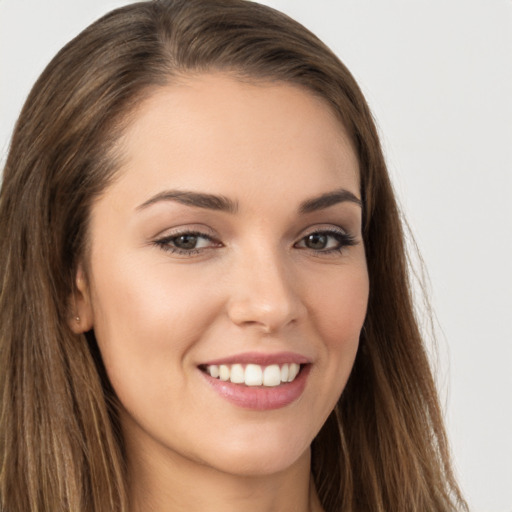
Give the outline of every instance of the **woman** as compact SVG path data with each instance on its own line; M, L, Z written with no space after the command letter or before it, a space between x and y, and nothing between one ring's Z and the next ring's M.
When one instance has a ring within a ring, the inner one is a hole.
M317 38L288 17L258 4L235 0L170 0L139 3L114 11L89 27L55 56L34 87L15 128L0 195L1 255L1 505L5 511L323 510L327 511L452 510L465 507L452 473L436 392L411 302L400 219L371 115L358 86L346 68Z

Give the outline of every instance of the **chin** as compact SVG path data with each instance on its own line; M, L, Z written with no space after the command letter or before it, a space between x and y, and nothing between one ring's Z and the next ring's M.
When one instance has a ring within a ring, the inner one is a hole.
M302 437L292 438L287 430L286 435L279 436L274 432L269 436L263 428L261 434L257 434L256 438L245 440L235 439L221 441L215 446L223 446L222 452L215 451L209 458L212 463L207 464L223 472L243 476L263 476L280 473L289 469L306 457L309 462L311 440Z
M228 460L216 462L216 469L229 474L245 477L261 477L278 474L290 469L305 457L309 458L309 446L306 450L298 455L284 454L277 450L272 453L254 455L248 454Z

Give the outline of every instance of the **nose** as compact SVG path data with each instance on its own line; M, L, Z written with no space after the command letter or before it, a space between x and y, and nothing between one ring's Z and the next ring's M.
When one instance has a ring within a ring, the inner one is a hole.
M306 307L297 289L298 283L291 264L283 255L279 255L277 250L263 250L260 246L260 250L248 257L240 257L240 261L231 268L231 292L227 307L228 315L232 322L239 326L252 326L259 329L264 333L274 333L291 324L298 322L306 312Z

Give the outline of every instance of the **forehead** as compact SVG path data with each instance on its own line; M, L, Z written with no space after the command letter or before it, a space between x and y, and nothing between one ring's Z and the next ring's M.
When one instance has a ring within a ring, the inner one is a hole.
M134 113L118 147L124 157L120 172L120 181L135 180L139 182L138 194L151 194L159 187L194 189L198 187L225 194L241 192L240 188L259 190L265 182L270 188L288 182L292 194L295 183L310 189L309 195L324 192L326 187L337 188L348 183L355 193L359 192L359 169L356 155L346 131L327 101L299 86L284 82L243 81L221 73L189 77L174 84L156 89L152 95L140 104Z

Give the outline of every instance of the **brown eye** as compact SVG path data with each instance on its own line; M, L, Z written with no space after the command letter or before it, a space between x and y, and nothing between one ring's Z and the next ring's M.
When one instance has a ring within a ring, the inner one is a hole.
M326 234L322 233L313 233L304 238L304 242L305 246L310 249L317 250L321 250L326 248L328 244L329 238Z
M190 250L196 248L198 241L198 236L194 234L185 234L175 237L172 241L174 246L180 249Z
M351 235L343 231L336 229L312 232L305 236L295 244L295 248L306 249L321 254L326 254L339 252L341 253L343 249L356 243L355 238Z
M207 249L221 247L222 245L219 241L206 234L198 232L181 232L183 233L167 236L155 241L155 245L166 251L183 256L189 256L197 254L202 251Z

